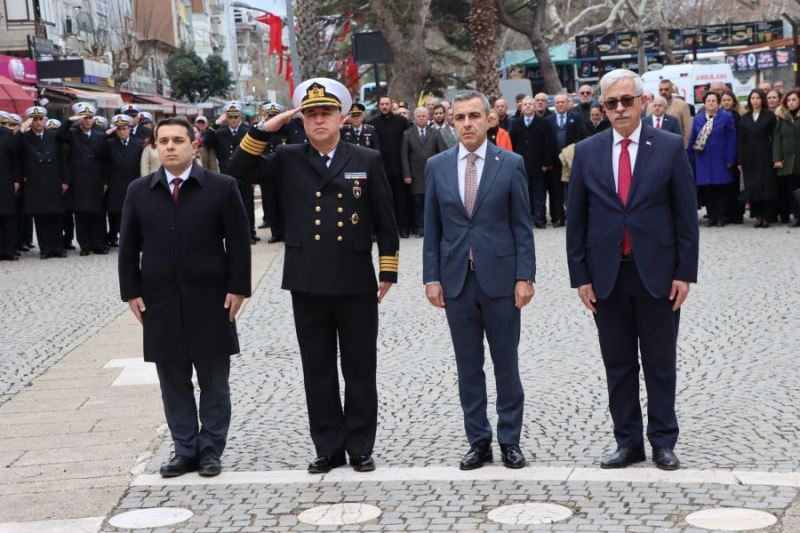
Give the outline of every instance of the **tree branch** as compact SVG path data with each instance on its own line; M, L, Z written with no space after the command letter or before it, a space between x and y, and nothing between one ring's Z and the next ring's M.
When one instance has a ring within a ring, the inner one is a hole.
M530 38L533 30L528 28L518 20L510 16L505 10L503 4L503 0L495 0L497 7L497 11L498 19L502 25L503 25Z

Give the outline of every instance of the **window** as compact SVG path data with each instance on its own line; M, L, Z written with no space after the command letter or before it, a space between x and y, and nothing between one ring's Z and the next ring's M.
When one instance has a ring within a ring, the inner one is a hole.
M33 0L6 0L5 3L6 17L9 22L24 22L33 21L34 12L32 4Z

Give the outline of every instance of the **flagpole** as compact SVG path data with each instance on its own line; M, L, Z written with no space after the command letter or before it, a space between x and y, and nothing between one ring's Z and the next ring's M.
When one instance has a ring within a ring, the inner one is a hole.
M300 84L300 66L297 48L293 6L293 0L286 0L286 7L290 52L292 67L292 77L295 88Z

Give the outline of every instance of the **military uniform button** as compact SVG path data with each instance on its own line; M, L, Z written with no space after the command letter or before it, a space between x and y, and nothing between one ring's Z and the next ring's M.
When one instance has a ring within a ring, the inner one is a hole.
M317 191L315 194L316 197L319 198L323 195L322 194L321 191Z
M315 234L314 238L317 242L318 241L321 239L321 236L318 234Z
M315 209L316 212L321 212L322 209L321 206L316 206Z
M338 193L337 196L338 199L342 199L343 198L343 194L342 193Z
M337 210L338 213L343 213L344 209L342 207L338 207Z
M345 224L341 221L340 220L337 224L338 227L343 227L344 225Z
M317 219L316 221L315 219L315 225L320 226L321 224L321 220Z
M343 237L340 235L341 236L337 236L337 240L338 242L342 242L343 241Z

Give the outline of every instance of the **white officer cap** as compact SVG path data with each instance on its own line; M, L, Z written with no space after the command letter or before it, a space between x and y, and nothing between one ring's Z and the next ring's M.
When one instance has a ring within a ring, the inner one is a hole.
M93 116L96 114L96 110L95 106L90 103L86 102L78 102L72 105L72 109L74 114L84 116Z
M49 129L55 129L59 128L62 124L61 120L55 119L48 119L46 122L46 128Z
M26 109L25 114L26 118L46 118L47 112L45 108L41 106L33 106Z
M141 112L140 112L138 116L139 116L140 122L146 122L153 123L153 115L149 112L143 111Z
M134 104L126 104L119 108L119 113L131 116L137 116L141 111L140 107Z
M129 127L133 125L133 118L126 114L117 114L112 117L111 121L111 125L116 127L123 126L129 126Z
M106 128L108 127L108 119L102 116L95 116L95 123L96 125L101 127Z
M242 103L238 101L230 101L223 106L223 111L229 116L238 116L242 114L244 107Z
M352 103L352 98L350 93L344 85L335 80L327 78L312 78L301 83L295 90L293 96L293 103L294 107L300 107L301 110L318 106L331 106L340 109L341 113L345 115L349 113Z
M264 111L268 115L276 115L283 112L284 108L280 104L272 102L265 102L262 107Z
M203 115L198 115L195 119L194 123L203 122L208 123L208 118Z
M4 124L7 123L9 117L9 113L5 111L1 111L0 109L0 124Z
M17 114L13 113L9 113L7 123L11 125L17 125L21 124L22 120L21 116Z

